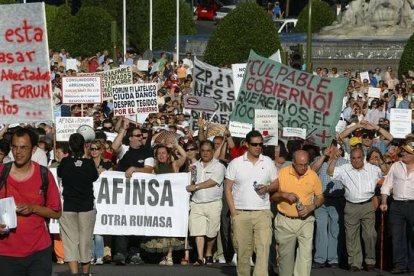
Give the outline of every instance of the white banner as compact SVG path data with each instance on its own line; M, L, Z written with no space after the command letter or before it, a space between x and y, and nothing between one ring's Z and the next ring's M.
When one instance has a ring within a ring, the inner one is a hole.
M247 134L248 133L253 129L253 125L248 123L243 123L230 121L229 126L229 130L232 136L235 137L241 138L245 138Z
M78 128L83 125L87 125L93 128L94 124L93 121L93 117L57 117L55 121L56 127L56 141L69 141L69 138L71 134L75 133Z
M216 104L214 98L210 97L206 97L190 95L185 95L183 100L184 106L184 108L193 110L198 111L210 111L214 112L216 107Z
M158 113L157 94L157 83L141 83L143 84L124 85L114 86L112 94L113 94L113 100L114 114L115 116L130 115L135 115L141 113Z
M241 64L232 64L233 79L234 89L235 98L237 99L240 89L243 79L247 63L243 63Z
M23 123L41 121L49 121L53 120L51 92L48 44L44 3L29 3L25 4L1 5L0 12L0 101L0 110L1 122L4 124Z
M406 135L411 133L412 129L412 110L410 109L402 109L392 108L390 111L390 119L389 117L390 125L390 132L393 136L395 138L399 138L403 139L407 136Z
M265 146L266 145L273 145L278 146L278 112L279 111L275 110L255 109L255 129L261 132L263 136Z
M304 139L306 139L306 129L298 128L287 127L283 127L282 137L298 137Z
M99 179L94 184L94 193L96 202L97 216L94 230L94 234L109 235L129 235L150 236L173 237L186 237L188 230L189 194L185 188L190 182L190 175L186 173L160 174L156 175L152 174L135 173L130 179L125 178L125 172L106 171L101 174ZM57 220L52 220L50 224L50 229L51 233L58 233Z
M62 104L79 104L102 103L102 84L100 76L78 76L74 77L62 77Z
M101 76L102 78L103 87L102 100L112 100L112 87L116 85L120 85L131 84L133 83L133 77L132 70L131 66L128 66L124 68L118 68L101 72L91 73L86 73L78 74L78 76Z
M216 104L215 115L212 121L220 124L227 125L231 113L235 104L236 99L234 93L232 70L224 68L219 68L200 61L196 58L194 58L194 69L193 77L195 82L193 95L197 96L210 97L214 99ZM197 120L200 112L192 111L193 124L192 129L198 129L197 124ZM210 120L213 114L206 113L206 118L204 119Z

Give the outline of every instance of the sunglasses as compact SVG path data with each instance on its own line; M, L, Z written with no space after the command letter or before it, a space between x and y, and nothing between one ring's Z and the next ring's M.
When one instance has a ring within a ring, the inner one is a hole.
M195 151L197 149L193 148L188 148L186 149L187 153L189 151Z
M252 146L255 147L260 146L258 147L263 147L263 143L248 143Z
M91 146L90 151L97 151L101 149L96 147L92 147Z
M132 135L130 136L137 137L139 137L137 138L142 137L142 134L134 134L136 135Z

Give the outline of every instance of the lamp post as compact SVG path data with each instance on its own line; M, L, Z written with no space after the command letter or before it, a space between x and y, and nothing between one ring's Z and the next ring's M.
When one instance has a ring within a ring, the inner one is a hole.
M308 14L308 19L307 38L307 47L306 62L306 66L307 72L312 73L312 0L309 0L308 3L309 7Z
M181 0L176 0L176 51L177 59L177 63L178 65L179 57L179 1Z
M123 0L123 60L126 61L126 0Z
M153 0L148 1L150 2L150 11L149 22L150 20L149 25L149 50L153 51L152 50L152 45L153 29L153 24L152 20L153 14Z

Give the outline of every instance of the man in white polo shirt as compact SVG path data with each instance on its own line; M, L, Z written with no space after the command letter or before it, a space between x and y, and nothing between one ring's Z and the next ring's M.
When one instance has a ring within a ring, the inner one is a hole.
M207 245L205 258L205 262L208 266L213 264L212 250L220 227L220 218L222 207L223 187L223 183L225 172L225 166L216 159L214 159L214 143L207 140L200 143L200 153L201 159L195 163L196 175L195 183L187 186L187 192L194 192L191 201L190 208L189 225L190 235L195 236L198 258L194 265L204 265L203 257L205 241L207 238Z
M260 132L253 130L247 134L246 138L247 148L247 152L243 155L231 161L227 169L225 184L225 195L229 208L232 222L233 240L233 244L238 254L237 269L238 276L245 276L250 275L250 258L254 251L256 254L256 261L253 275L262 276L268 276L268 259L272 235L272 214L270 210L270 204L268 192L270 183L276 180L277 176L277 170L273 161L268 157L261 154L263 143L263 138Z

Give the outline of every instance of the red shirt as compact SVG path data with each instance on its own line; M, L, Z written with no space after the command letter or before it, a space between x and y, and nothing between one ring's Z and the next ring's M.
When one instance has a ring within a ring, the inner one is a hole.
M234 147L230 149L230 159L232 160L243 155L247 150L247 147L243 145L244 146L238 147Z
M9 235L0 235L0 256L25 257L45 249L51 246L51 240L44 218L35 214L32 214L27 216L17 215L17 229L11 229ZM39 164L32 162L34 169L32 174L24 180L17 182L10 173L7 179L7 196L5 186L0 190L0 198L13 196L16 204L34 204L44 206L44 196L40 191L42 183ZM46 206L55 211L61 211L61 202L58 189L53 176L49 171L48 176L49 181L47 195L47 201ZM0 165L0 171L3 170L4 165Z

